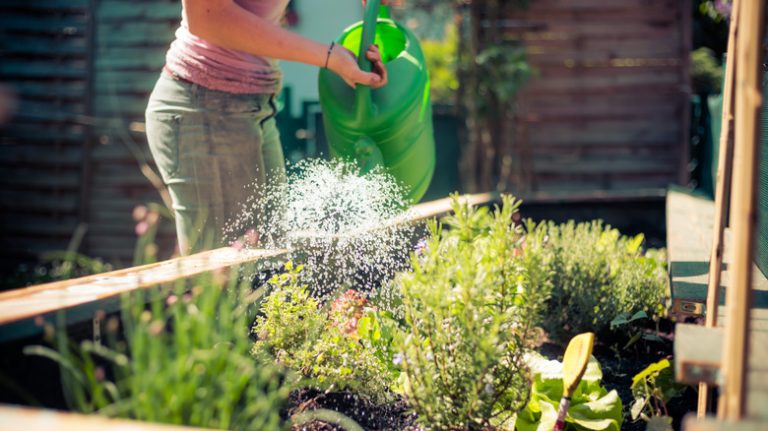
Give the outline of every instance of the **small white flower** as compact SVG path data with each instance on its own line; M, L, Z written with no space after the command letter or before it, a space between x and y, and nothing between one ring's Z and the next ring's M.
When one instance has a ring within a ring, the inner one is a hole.
M404 358L403 354L402 353L398 353L394 355L392 361L395 366L399 365L403 362Z

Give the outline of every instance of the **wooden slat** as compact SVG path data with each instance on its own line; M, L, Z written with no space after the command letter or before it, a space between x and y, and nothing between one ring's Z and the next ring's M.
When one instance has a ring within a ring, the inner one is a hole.
M4 405L0 405L0 429L7 430L42 431L177 431L206 431L201 428L153 424L154 423L117 419L111 419L93 415L88 416L80 414L68 413L58 411L37 409Z
M17 10L29 10L37 12L35 13L50 12L75 11L87 9L88 1L86 0L39 0L32 2L28 0L3 0L3 5L5 8Z
M172 22L152 22L130 21L105 23L97 22L97 31L99 35L99 45L101 50L106 50L110 47L116 47L147 46L159 48L164 46L166 51L173 38L174 33L179 24L179 20ZM159 54L165 52L154 50L155 54Z
M729 421L719 421L712 417L702 418L697 418L694 414L690 414L685 417L681 430L686 431L732 431L736 430L741 431L764 431L768 430L768 422L757 420L747 420L736 423Z
M224 248L170 260L154 264L61 282L47 284L0 293L0 325L46 313L72 307L86 303L107 298L138 289L151 287L214 270L254 261L278 257L285 254L286 250L236 250L232 248Z
M46 284L4 292L0 292L0 325L17 321L58 310L69 308L112 297L122 293L150 287L203 273L226 268L244 263L276 259L286 254L288 250L242 250L226 247L158 263L53 283ZM382 229L402 223L409 223L451 212L451 199L447 198L417 205L404 215L375 228ZM498 199L494 194L462 196L462 200L472 205L485 203Z
M685 91L686 67L689 50L684 46L685 36L682 23L690 12L686 2L579 0L572 1L542 0L522 9L509 8L502 23L507 41L523 41L526 47L527 57L536 73L520 91L518 98L517 120L524 132L516 144L532 159L523 161L530 168L531 188L601 189L617 187L652 187L673 182L679 178L681 148L686 144L683 132L688 100ZM599 125L581 134L585 124L620 123L627 131L617 128L602 130ZM649 176L644 180L637 175L644 172ZM542 154L550 157L554 162L541 158ZM626 161L633 157L637 160L636 164ZM653 160L660 160L659 166L653 166Z
M181 13L181 7L180 3L161 3L155 2L143 3L127 0L121 1L110 1L102 3L99 13L99 22L105 22L116 21L120 22L131 21L162 20L172 20L179 21Z

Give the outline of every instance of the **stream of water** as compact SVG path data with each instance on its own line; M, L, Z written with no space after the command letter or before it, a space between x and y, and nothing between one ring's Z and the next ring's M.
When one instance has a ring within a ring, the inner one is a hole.
M303 275L305 281L317 296L326 296L344 287L353 287L368 292L399 270L404 269L415 232L415 225L407 222L409 205L402 199L403 191L394 178L381 169L364 174L351 162L313 159L302 161L290 167L286 183L253 186L253 192L237 218L230 223L225 233L231 241L237 241L247 247L289 249L292 261L305 264Z

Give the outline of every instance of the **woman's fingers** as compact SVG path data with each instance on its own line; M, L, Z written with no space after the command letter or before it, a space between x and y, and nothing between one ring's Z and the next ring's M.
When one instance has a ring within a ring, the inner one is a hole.
M387 84L388 79L387 70L382 60L380 52L376 45L371 45L368 49L366 53L366 57L372 62L373 66L373 72L380 77L379 82L370 84L374 88L378 88L383 86Z

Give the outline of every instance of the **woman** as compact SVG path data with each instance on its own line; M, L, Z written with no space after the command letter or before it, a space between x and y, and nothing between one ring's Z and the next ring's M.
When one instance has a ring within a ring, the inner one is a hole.
M353 54L341 46L318 43L281 28L279 22L289 0L183 0L182 21L166 57L166 65L150 97L146 113L147 136L151 152L172 197L180 252L184 255L223 244L223 230L227 222L237 214L253 190L249 185L285 181L284 159L274 118L276 114L275 97L281 86L281 74L274 60L295 61L330 69L352 86L360 84L377 88L387 84L387 74L376 46L368 47L366 57L374 63L373 74L360 70Z

